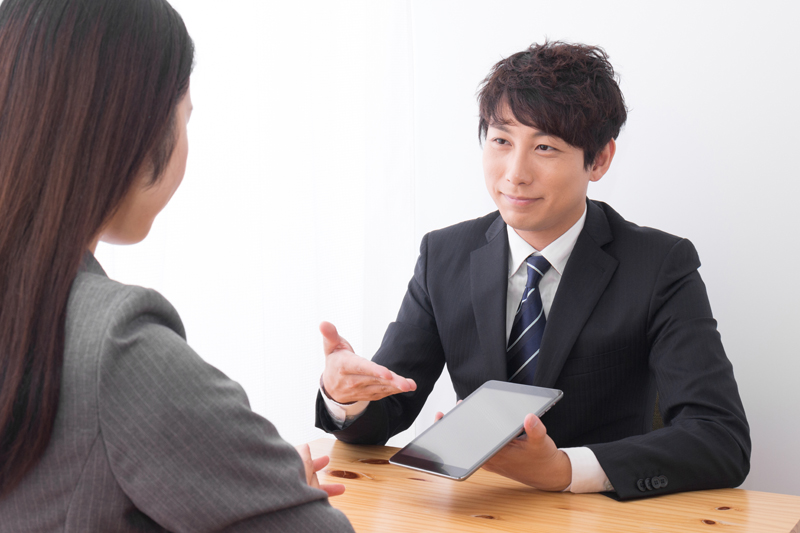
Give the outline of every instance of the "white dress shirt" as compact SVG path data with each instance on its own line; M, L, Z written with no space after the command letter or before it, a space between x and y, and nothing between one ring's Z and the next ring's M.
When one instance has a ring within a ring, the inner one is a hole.
M566 265L585 223L586 213L585 208L582 216L572 227L542 250L538 251L517 234L513 228L507 225L507 230L510 253L509 258L506 316L506 339L508 339L513 323L527 280L527 268L523 268L526 258L532 254L544 256L551 266L539 282L539 290L545 317L547 319ZM562 449L570 459L572 470L572 481L567 490L576 493L600 492L614 490L594 453L587 447Z
M545 316L547 318L558 288L563 272L585 222L586 209L582 215L572 227L541 251L536 250L521 237L508 225L507 230L510 251L509 255L506 318L506 339L508 339L527 279L527 269L521 267L530 254L543 255L552 266L539 281L539 289ZM566 490L576 493L609 491L613 489L605 473L591 450L585 447L562 449L570 459L572 470L572 482ZM348 405L336 403L323 393L322 395L329 413L340 428L347 422L354 420L368 407L369 401L360 401Z

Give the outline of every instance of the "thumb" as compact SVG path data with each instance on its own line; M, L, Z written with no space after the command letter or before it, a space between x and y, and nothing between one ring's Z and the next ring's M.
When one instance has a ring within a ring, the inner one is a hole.
M525 438L529 440L539 440L546 436L546 429L537 416L533 414L529 414L525 417L523 426L525 433Z
M343 348L352 351L352 349L347 341L340 337L335 326L329 322L323 321L318 328L323 337L323 349L326 356L339 349Z

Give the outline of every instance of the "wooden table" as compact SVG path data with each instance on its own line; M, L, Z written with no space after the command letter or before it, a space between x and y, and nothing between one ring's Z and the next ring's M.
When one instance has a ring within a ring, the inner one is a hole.
M465 481L459 482L418 472L389 464L387 459L398 449L389 447L349 445L332 439L322 438L311 443L312 456L329 455L332 461L319 477L322 483L340 482L346 485L346 494L330 499L333 505L346 513L358 533L379 532L478 532L489 531L512 532L610 532L617 533L640 532L759 532L800 533L800 497L736 489L725 489L684 493L625 502L619 502L598 494L551 493L538 491L497 475L480 470Z

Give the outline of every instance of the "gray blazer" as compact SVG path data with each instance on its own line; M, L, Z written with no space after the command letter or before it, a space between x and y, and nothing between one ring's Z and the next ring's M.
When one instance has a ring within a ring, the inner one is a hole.
M325 492L306 486L301 460L293 447L282 439L272 424L251 410L242 387L202 360L186 343L183 326L175 309L157 292L111 281L89 253L73 285L67 309L64 365L60 402L52 439L41 461L12 493L0 501L0 532L157 532L264 531L299 532L353 531L345 516L329 505Z

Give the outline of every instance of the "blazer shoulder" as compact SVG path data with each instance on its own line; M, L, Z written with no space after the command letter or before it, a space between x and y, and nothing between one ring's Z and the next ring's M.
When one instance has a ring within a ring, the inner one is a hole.
M82 269L73 281L67 306L65 329L65 347L68 354L82 354L87 357L96 351L91 349L111 331L127 324L126 330L132 327L145 315L148 321L158 322L185 339L185 331L181 320L175 308L157 291L138 286L125 284L109 279L104 273Z
M657 229L636 224L625 219L606 203L592 200L590 206L586 229L604 250L623 264L632 264L641 268L645 265L661 265L665 263L681 265L681 270L695 270L700 267L700 259L695 247L688 239Z
M614 240L621 240L626 243L646 243L670 249L681 241L688 241L688 239L655 228L639 225L624 218L609 205L600 201L592 200L590 201L600 214L593 217L595 225L598 218L606 223ZM590 213L595 210L590 207Z
M481 217L465 221L443 228L431 231L424 238L433 246L441 243L464 242L474 243L479 246L485 244L487 240L493 238L505 225L498 210Z

